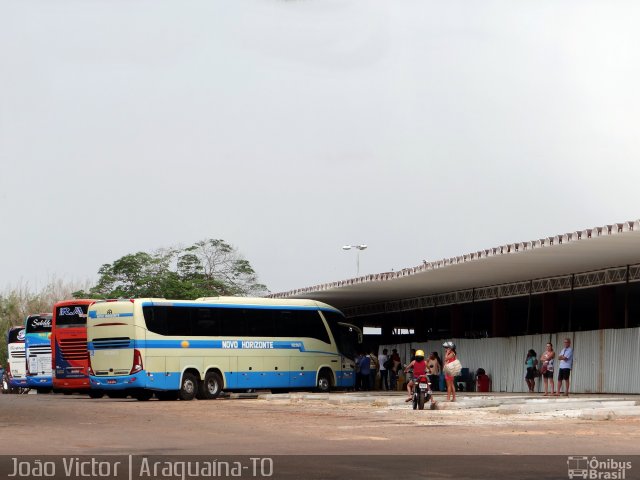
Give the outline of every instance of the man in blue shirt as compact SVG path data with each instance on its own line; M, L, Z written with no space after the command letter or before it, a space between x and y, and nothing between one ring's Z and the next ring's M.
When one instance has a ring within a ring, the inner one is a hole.
M571 340L568 338L564 338L564 347L561 351L558 357L560 361L559 366L559 372L557 386L557 391L556 395L561 395L562 381L566 381L566 387L564 395L568 397L570 384L570 375L572 367L573 357L573 350L571 346Z
M370 362L370 356L363 353L359 363L360 367L360 371L362 386L362 390L371 390L370 379L370 373L371 369Z

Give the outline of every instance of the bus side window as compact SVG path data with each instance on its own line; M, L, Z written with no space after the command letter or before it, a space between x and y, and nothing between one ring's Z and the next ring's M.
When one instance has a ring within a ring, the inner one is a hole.
M247 326L247 336L262 337L272 337L276 335L275 318L273 314L273 310L267 309L244 309Z
M147 329L152 332L162 335L167 335L167 324L166 320L167 318L166 311L167 307L149 306L143 306L143 313Z
M220 336L236 337L246 336L246 321L243 310L239 308L220 308Z
M192 327L193 335L200 336L218 336L220 333L219 309L213 308L200 308L195 310L192 320Z
M191 313L193 309L182 307L163 307L167 309L167 335L184 336L189 336L192 334L191 321Z
M326 343L330 343L329 335L321 318L317 310L278 310L277 329L277 335L288 337L305 337L317 339Z

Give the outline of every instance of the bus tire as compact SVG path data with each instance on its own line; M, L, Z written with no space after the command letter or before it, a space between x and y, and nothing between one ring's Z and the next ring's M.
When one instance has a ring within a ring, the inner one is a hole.
M156 396L159 401L173 401L178 400L179 396L179 392L175 391L159 391L155 393Z
M104 392L101 390L92 390L88 392L89 397L92 399L98 399L103 397L104 396Z
M201 394L203 399L214 399L218 397L222 391L223 385L222 379L217 372L210 371L206 375L202 386L202 390Z
M148 390L142 390L135 393L134 398L139 401L146 401L150 400L153 396L153 392Z
M326 370L322 369L318 376L317 387L317 391L321 393L327 393L330 391L332 382L330 373Z
M111 399L123 399L127 397L129 395L124 391L112 391L108 393L107 392L107 397Z
M182 379L179 394L180 400L192 400L197 395L198 391L198 382L197 378L193 374L189 372L184 372Z

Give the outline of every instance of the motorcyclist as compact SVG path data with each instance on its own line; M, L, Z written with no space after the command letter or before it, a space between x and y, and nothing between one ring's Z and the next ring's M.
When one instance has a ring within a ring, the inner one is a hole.
M421 375L426 375L427 368L427 364L424 357L425 357L423 350L417 350L415 353L415 358L406 366L404 370L405 374L408 374L411 369L414 371L407 385L408 397L406 402L410 402L412 400L414 381L414 379L418 379Z

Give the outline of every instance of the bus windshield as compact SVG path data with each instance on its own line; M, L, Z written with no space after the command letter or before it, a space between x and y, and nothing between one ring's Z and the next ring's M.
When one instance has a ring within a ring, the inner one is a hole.
M51 331L51 327L52 317L49 315L32 315L27 319L26 326L26 333L42 333Z
M88 305L83 305L60 306L56 308L56 328L62 328L86 326Z
M339 352L346 357L353 360L356 356L357 352L357 346L361 341L361 334L357 328L351 325L344 323L345 318L340 313L323 310L322 312L328 323L335 340Z

